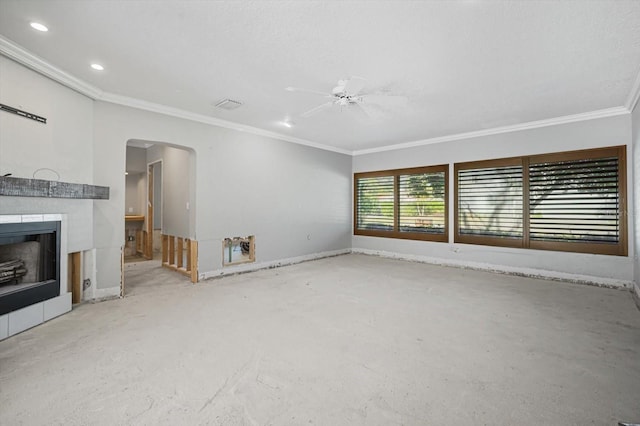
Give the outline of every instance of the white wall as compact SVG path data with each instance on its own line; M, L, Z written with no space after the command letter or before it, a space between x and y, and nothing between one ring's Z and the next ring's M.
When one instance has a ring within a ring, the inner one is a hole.
M4 112L0 112L0 174L12 173L13 177L52 179L57 179L57 172L60 181L102 185L93 179L93 111L92 100L20 65L0 55L0 102L48 118L45 124ZM84 200L14 197L4 197L0 198L0 214L61 213L66 213L68 220L68 252L84 251L93 247L93 200ZM36 171L42 167L56 171L45 170Z
M195 187L195 195L190 204L195 216L195 228L192 235L199 243L199 272L203 273L222 269L221 241L226 236L256 235L256 262L266 262L328 251L349 249L350 245L351 197L349 190L351 178L351 157L273 139L102 102L96 102L94 112L94 144L95 180L111 186L112 194L110 201L94 205L96 257L100 288L118 288L120 279L120 252L123 232L124 188L125 146L127 141L133 139L172 144L193 150L194 167L189 168Z
M360 172L442 164L450 164L449 201L449 223L453 225L453 163L592 148L619 145L631 145L631 116L624 115L613 117L501 134L398 150L356 156L353 160L353 172ZM629 238L629 257L504 248L465 244L442 243L402 240L361 236L352 236L353 248L368 251L379 251L418 257L455 264L484 267L515 271L553 271L556 276L575 277L595 277L597 281L613 284L629 284L633 278L634 240ZM628 205L633 206L633 191L628 192ZM633 235L633 221L629 220L630 237ZM450 226L449 241L453 241L453 226ZM628 188L632 188L632 178L629 172Z

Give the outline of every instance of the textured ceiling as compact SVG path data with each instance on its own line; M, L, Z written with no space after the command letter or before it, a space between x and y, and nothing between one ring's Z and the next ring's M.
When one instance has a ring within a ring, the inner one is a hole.
M640 1L410 1L351 2L325 1L112 1L0 0L0 35L76 77L104 91L177 108L347 150L360 150L624 106L640 69ZM337 107L307 118L298 115L326 100L311 94L285 91L287 85L329 92L338 80L354 75L368 79L366 90L408 96L407 105L381 110L370 118ZM216 109L211 105L226 97L245 102L241 108L231 111ZM34 19L50 27L48 34L34 31L28 25ZM88 67L94 61L104 64L105 72L95 72ZM296 123L290 130L280 124L287 118Z

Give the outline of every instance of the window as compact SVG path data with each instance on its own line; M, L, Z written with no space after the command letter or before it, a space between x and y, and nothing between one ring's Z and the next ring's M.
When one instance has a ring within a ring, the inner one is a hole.
M627 255L626 229L625 146L618 147L458 164L454 165L456 190L455 203L455 242L553 250L622 255Z
M359 235L439 241L447 241L447 199L448 165L438 166L354 174L354 234Z
M356 179L357 185L357 224L356 229L361 230L386 231L394 231L394 175L389 176L382 176L362 177Z
M624 147L605 150L597 150L584 152L537 156L530 159L529 173L530 245L534 248L580 251L626 255L626 223L622 215L625 195L623 188L626 177L624 173Z
M501 241L503 245L520 246L523 234L523 223L522 219L523 211L522 201L523 177L521 161L502 160L498 162L478 163L467 163L468 168L457 170L457 194L459 242L473 242L475 238L482 237L485 243L496 243Z

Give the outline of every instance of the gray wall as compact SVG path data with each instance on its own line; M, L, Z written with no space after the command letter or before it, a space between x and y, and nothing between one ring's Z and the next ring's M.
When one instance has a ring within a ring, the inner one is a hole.
M153 171L153 202L156 207L158 207L154 209L153 226L153 230L162 230L163 204L163 189L162 178L163 180L162 162L155 164ZM189 190L188 186L182 189Z
M69 252L95 248L96 296L117 295L120 283L120 259L123 242L126 189L126 142L132 138L185 147L189 150L187 171L189 190L181 192L182 199L175 205L186 210L186 200L190 202L188 236L199 240L199 271L204 272L221 269L221 241L226 236L256 234L257 262L267 262L350 247L350 216L351 194L344 189L350 186L351 157L268 138L92 100L54 82L0 55L0 101L48 118L49 122L45 125L6 113L0 114L0 171L19 177L31 177L36 169L44 167L56 170L63 181L110 186L110 199L97 201L7 197L0 197L0 214L31 213L67 213L69 221ZM174 171L185 177L184 166ZM174 150L178 157L186 151ZM165 174L172 173L165 165Z
M629 115L613 117L488 136L398 150L354 156L353 171L359 172L432 165L555 152L619 145L631 145L631 119ZM401 240L360 236L354 236L352 240L354 249L381 251L447 260L460 264L495 266L559 272L574 275L589 276L628 282L633 279L633 267L634 243L633 238L629 239L629 257L597 255L494 247L475 245ZM453 165L450 169L449 214L449 223L453 225ZM628 191L628 205L633 206L633 191ZM449 240L453 242L453 226L450 226ZM630 235L633 236L633 221L629 220ZM633 189L631 174L629 172L628 187Z
M125 169L127 173L125 180L125 214L134 215L146 215L146 173L147 163L146 159L147 153L147 149L131 146L126 146L126 165Z
M93 179L93 151L92 136L93 112L91 100L0 55L0 102L47 118L47 123L43 124L5 112L0 112L0 174L12 173L14 177L52 179L57 179L56 173L48 170L36 171L42 168L55 170L61 181L102 185ZM0 214L57 213L68 214L68 252L84 251L93 247L93 201L16 197L0 197Z
M133 146L126 146L126 172L131 174L142 173L146 173L147 167L147 149Z
M270 261L352 247L456 260L630 280L639 270L634 248L639 242L634 230L638 225L637 213L630 222L630 257L605 256L399 240L351 236L352 172L437 164L625 144L636 149L629 150L629 206L633 206L639 189L632 185L631 172L639 166L639 112L628 115L367 155L351 157L250 134L102 102L95 102L0 55L0 101L49 118L46 125L5 113L0 114L0 172L31 178L36 169L44 167L56 170L64 181L110 186L111 194L107 201L35 199L4 197L0 198L0 214L23 213L66 213L69 218L69 252L96 248L97 285L101 289L118 289L120 281L120 256L124 231L126 142L131 139L146 140L189 148L189 235L200 242L200 272L221 269L221 239L229 236L256 235L257 261Z
M126 190L125 191L125 215L145 215L146 182L146 173L134 173L130 172L125 179Z
M640 180L640 102L635 107L632 114L632 155L629 155L629 170L632 172L634 185L629 188L633 188L634 198L635 199L633 215L630 215L633 219L635 230L633 241L635 241L636 251L634 255L634 280L637 287L638 295L640 296L640 258L637 247L640 247L640 183L638 183Z
M256 262L266 262L328 251L348 249L350 245L351 195L349 191L351 176L351 157L291 143L97 101L94 110L94 146L95 180L104 182L113 189L110 201L95 205L95 237L100 288L119 287L120 251L124 226L121 216L125 206L124 186L125 146L130 138L185 147L193 151L189 158L194 166L189 168L195 191L190 208L196 225L189 235L199 241L199 272L215 271L222 267L221 241L226 236L256 235ZM164 164L165 182L169 181L167 164ZM169 198L165 191L165 205Z
M154 229L161 228L163 233L169 235L192 238L195 234L195 175L196 171L195 154L193 150L174 147L159 143L155 143L153 147L147 148L147 162L160 165L154 168L154 193L162 192L160 199L154 198L154 214L159 211L160 215L154 215ZM158 179L160 170L162 170L162 177ZM159 220L162 216L161 227Z

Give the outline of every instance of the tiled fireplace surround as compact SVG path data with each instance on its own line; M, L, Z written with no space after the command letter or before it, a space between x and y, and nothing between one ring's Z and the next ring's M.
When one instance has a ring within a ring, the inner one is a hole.
M71 294L67 290L67 214L24 214L22 215L0 215L0 223L15 223L38 222L61 221L60 260L60 295L51 299L46 300L0 316L0 340L4 339L47 321L70 311L72 306Z

